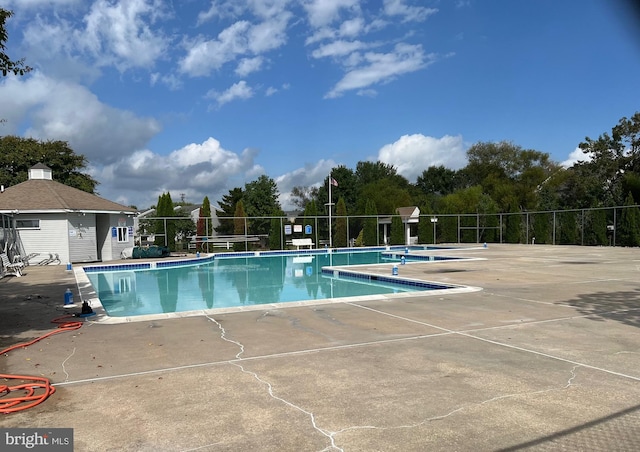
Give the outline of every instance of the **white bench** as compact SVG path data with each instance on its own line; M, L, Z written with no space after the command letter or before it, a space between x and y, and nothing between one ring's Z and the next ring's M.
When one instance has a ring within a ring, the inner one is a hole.
M301 239L292 239L291 241L292 245L296 247L297 251L298 250L302 247L309 246L307 247L312 248L314 244L311 238L303 238Z

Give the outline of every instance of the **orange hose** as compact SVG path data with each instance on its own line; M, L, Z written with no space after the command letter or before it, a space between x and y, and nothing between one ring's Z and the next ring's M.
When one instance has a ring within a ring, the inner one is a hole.
M0 374L0 378L6 380L22 380L23 383L15 385L0 384L0 413L6 414L24 410L37 405L45 400L51 395L55 393L55 389L48 378L44 377ZM82 326L82 322L63 320L74 316L66 315L52 319L52 323L58 324L58 329L54 330L31 341L14 345L5 349L0 351L0 355L4 355L13 350L19 348L24 348L48 337L59 333L78 329ZM17 392L22 393L15 397L7 397Z

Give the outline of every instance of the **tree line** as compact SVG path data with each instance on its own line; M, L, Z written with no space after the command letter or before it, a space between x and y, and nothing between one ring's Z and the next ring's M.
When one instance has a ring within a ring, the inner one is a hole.
M331 176L338 184L332 188L329 201L329 174L321 186L295 186L290 195L298 212L303 218L328 216L327 203L333 204L335 246L346 246L347 237L356 238L359 244L378 244L375 216L392 216L391 241L402 224L396 224L396 208L416 205L424 215L476 214L482 218L483 241L496 241L497 215L529 212L568 211L640 204L640 111L628 118L624 117L610 131L594 139L587 137L579 146L586 157L565 169L546 153L523 148L511 142L477 142L466 151L467 165L457 171L438 165L426 168L413 183L398 173L394 166L383 162L361 161L352 169L342 165L332 169ZM268 235L270 248L282 247L281 220L286 215L279 201L280 195L276 182L265 174L241 187L234 187L218 201L215 211L220 223L214 230L219 235ZM55 170L58 181L94 194L98 182L81 171L87 164L86 157L76 154L64 141L41 141L13 136L0 137L0 181L7 186L26 180L28 168L40 161ZM636 208L625 210L619 245L640 246L640 211ZM612 222L605 209L594 212L587 220L587 226L595 236L588 243L607 245L606 226ZM169 237L210 236L213 232L209 221L200 221L195 225L191 222L175 223ZM508 242L521 242L522 217L515 215L507 215L504 233ZM174 217L183 215L167 193L159 196L156 212L157 217ZM539 215L534 225L541 244L549 234L550 220ZM561 219L569 236L578 220L576 214L567 214ZM209 217L211 210L209 199L204 197L202 218ZM422 236L433 238L429 223L419 226ZM441 241L455 241L456 237L441 237ZM328 235L328 225L321 226L323 235ZM445 228L441 223L441 230L455 230L455 226ZM347 222L346 216L362 218Z

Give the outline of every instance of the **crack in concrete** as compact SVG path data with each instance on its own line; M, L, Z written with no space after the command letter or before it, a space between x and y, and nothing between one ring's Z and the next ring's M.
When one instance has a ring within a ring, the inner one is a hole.
M69 379L69 375L65 367L65 363L75 354L76 348L74 347L70 355L61 363L62 369L65 375L66 376L64 381L67 382Z
M308 416L314 429L318 432L327 437L331 442L331 446L324 448L321 452L332 450L344 451L335 444L334 433L325 430L317 425L315 415L311 412L283 398L278 396L274 393L274 389L271 383L263 379L255 372L245 369L242 365L237 362L229 362L230 364L239 368L242 372L252 376L256 380L263 385L266 386L269 396L278 401ZM241 350L234 356L238 360L244 360L241 356L244 353L245 349L243 344L227 337L225 328L216 320L213 317L205 316L211 321L216 324L220 332L220 336L222 340L229 342L238 346Z
M334 450L344 452L344 449L336 445L336 437L341 434L351 431L360 430L383 430L406 429L416 428L431 422L444 419L464 410L474 407L480 406L505 399L530 395L542 394L548 392L568 389L568 388L575 384L573 382L577 376L576 369L583 366L578 364L574 365L570 371L571 375L566 384L561 388L550 388L542 390L508 394L498 396L482 401L464 405L453 410L445 414L431 417L419 422L410 424L388 427L382 427L373 425L353 426L348 427L335 431L330 431L318 426L315 416L313 413L275 394L272 384L262 378L256 373L246 369L239 362L228 362L239 368L242 372L252 376L257 381L266 387L270 397L308 416L314 429L329 439L331 444L319 452L326 452ZM220 331L220 337L225 341L232 343L241 349L235 356L236 360L245 360L240 356L244 353L245 349L243 344L227 337L227 333L223 326L213 318L209 316L206 317L216 325Z
M441 420L449 417L457 413L467 409L484 405L504 399L519 397L524 396L541 394L554 391L558 391L567 389L574 384L573 381L577 376L575 371L580 365L574 365L570 371L571 376L565 385L560 388L550 388L542 390L519 393L515 393L498 396L482 401L464 405L453 410L445 414L431 417L419 422L391 427L367 426L354 426L345 428L335 432L331 432L332 436L351 431L358 430L386 430L409 429L416 428L431 422Z

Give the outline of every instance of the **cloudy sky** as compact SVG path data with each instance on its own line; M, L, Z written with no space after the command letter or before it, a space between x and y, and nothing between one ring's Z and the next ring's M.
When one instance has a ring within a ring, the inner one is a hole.
M465 150L475 142L507 140L526 148L547 152L559 163L577 158L576 147L587 136L594 138L640 109L640 36L630 2L598 0L565 1L445 0L3 0L2 6L15 12L9 21L7 51L13 59L24 57L35 70L25 77L8 76L0 79L0 134L68 141L74 151L87 156L101 196L143 209L156 202L159 194L169 191L174 199L200 203L206 194L214 204L232 189L265 174L278 182L283 207L289 207L288 194L294 185L319 185L335 165L353 168L361 160L382 161L393 165L412 182L430 165L444 165L454 170L466 165Z

